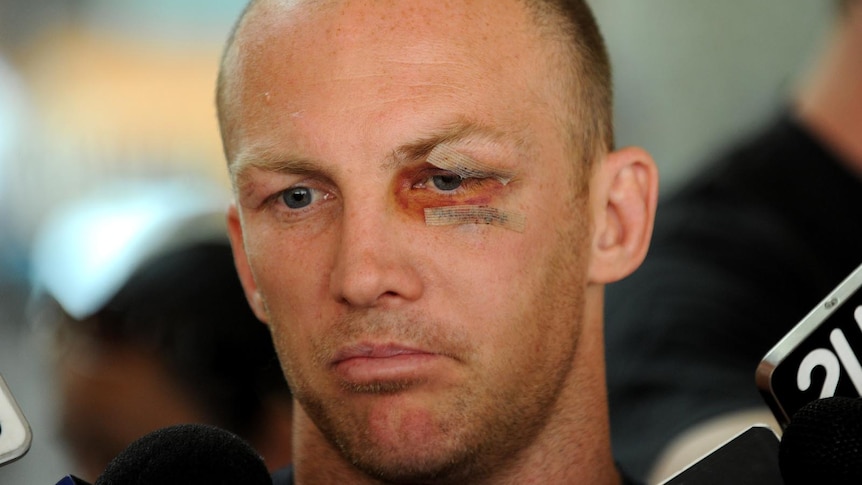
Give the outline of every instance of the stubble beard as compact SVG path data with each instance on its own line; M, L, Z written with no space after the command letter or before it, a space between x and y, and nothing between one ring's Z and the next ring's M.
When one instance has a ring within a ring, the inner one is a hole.
M546 273L536 288L532 301L536 302L516 317L527 331L550 337L533 341L542 343L543 348L508 350L509 362L495 362L505 373L493 368L495 379L488 379L487 368L481 380L474 379L456 392L449 391L443 413L438 412L431 424L433 439L421 444L406 439L397 446L383 446L369 431L367 416L344 412L350 408L349 398L335 399L316 391L314 384L299 373L288 372L295 396L328 442L346 460L368 476L387 483L479 483L517 467L523 451L531 446L565 404L558 401L572 373L584 308L585 264L583 239L588 225L580 221L559 232L556 250L547 262ZM467 334L430 321L373 314L354 314L337 323L330 332L312 342L315 365L326 365L333 354L332 342L349 342L351 338L381 336L417 343L431 349L443 350L459 362L471 364L472 354ZM342 395L385 396L408 392L421 385L423 381L405 380L344 387ZM552 357L542 359L531 358L535 350ZM574 211L575 217L586 212Z
M477 483L514 466L520 451L528 448L545 427L557 404L557 400L574 360L574 346L557 360L544 362L541 366L532 365L526 357L506 367L514 371L508 380L490 379L461 388L459 392L449 391L443 413L435 414L429 441L423 443L405 440L397 447L383 445L369 432L367 416L344 414L350 405L349 398L339 401L314 393L300 393L297 397L306 412L331 445L350 463L367 475L386 483ZM407 380L346 387L349 393L380 396L408 393L423 382Z
M485 379L480 382L472 381L457 392L451 391L446 395L445 412L436 414L432 426L433 438L422 444L404 439L400 447L382 446L369 431L367 416L344 413L350 408L349 397L340 401L313 391L313 386L298 385L294 395L329 443L351 464L369 476L387 483L476 483L516 466L519 452L529 447L546 427L551 416L557 412L558 399L572 369L578 334L573 327L571 336L560 336L559 327L549 323L561 317L547 313L561 309L553 304L521 315L539 332L547 332L560 342L554 349L544 349L554 354L555 358L537 362L529 356L531 349L508 353L516 361L502 364L508 372L505 379ZM406 380L345 387L347 394L363 394L363 398L408 393L423 382ZM408 322L400 322L398 328L416 328ZM469 352L457 353L466 360ZM542 291L562 291L558 288Z

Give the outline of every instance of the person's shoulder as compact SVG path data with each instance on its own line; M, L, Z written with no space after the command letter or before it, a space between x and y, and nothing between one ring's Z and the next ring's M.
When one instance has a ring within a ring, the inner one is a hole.
M626 473L627 472L618 465L617 468L620 474L620 481L621 485L645 485L643 482L636 480Z
M840 164L833 153L810 132L803 124L787 110L719 152L708 157L702 163L703 168L697 174L674 189L663 199L664 205L689 205L705 199L713 203L718 199L750 205L755 204L768 204L784 198L802 188L832 183L832 171Z
M675 259L693 250L698 258L720 254L734 258L747 253L755 260L763 256L757 249L765 250L768 256L775 256L772 252L782 247L781 241L801 240L800 231L810 231L809 216L812 207L824 207L824 192L838 198L852 190L838 190L830 156L811 136L804 127L789 115L783 115L713 158L697 176L668 191L660 200L652 241L652 257L663 251L671 252Z
M294 485L294 479L293 466L289 465L285 467L275 471L272 476L273 485Z

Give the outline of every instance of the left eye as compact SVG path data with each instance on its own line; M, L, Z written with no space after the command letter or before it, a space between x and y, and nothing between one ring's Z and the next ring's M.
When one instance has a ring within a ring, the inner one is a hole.
M314 199L314 192L309 187L295 187L282 193L281 197L287 207L294 209L300 209L306 207L312 203Z
M429 177L434 187L442 191L453 191L459 188L462 184L463 180L460 176L453 174L442 174Z

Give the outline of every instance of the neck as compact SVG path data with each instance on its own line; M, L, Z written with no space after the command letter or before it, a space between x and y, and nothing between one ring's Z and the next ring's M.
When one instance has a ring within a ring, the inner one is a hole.
M592 284L587 289L586 304L573 371L573 376L559 397L559 408L543 434L532 449L527 451L520 467L507 477L499 477L492 483L579 483L608 485L620 483L621 478L615 465L611 450L605 367L605 350L603 332L604 285Z
M839 24L825 52L803 86L797 101L797 110L800 119L813 133L830 147L850 168L862 177L862 7L856 3L838 20Z
M559 397L558 407L550 420L534 442L496 475L490 476L484 483L505 484L584 483L603 485L616 485L621 481L611 451L604 365L604 350L602 308L602 286L594 285L587 291L595 293L587 298L587 304L571 378ZM294 415L294 435L293 452L296 483L300 485L341 483L368 484L380 483L353 467L321 433L301 407L296 405Z

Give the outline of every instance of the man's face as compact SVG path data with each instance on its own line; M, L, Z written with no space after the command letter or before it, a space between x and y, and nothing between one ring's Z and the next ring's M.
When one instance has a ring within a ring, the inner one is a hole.
M548 41L539 38L519 2L490 0L477 2L355 2L301 14L263 9L252 15L237 39L240 54L234 61L226 143L236 183L238 214L232 214L232 237L248 262L247 291L256 291L296 398L327 440L364 471L390 480L434 476L456 471L474 473L511 459L553 420L560 394L579 385L572 364L577 347L585 297L590 225L586 193L574 193L581 173L564 129L559 76ZM467 222L444 226L426 225L425 208L483 205L526 219L524 228ZM486 170L481 178L461 180L427 161L429 151L441 144L473 159Z

